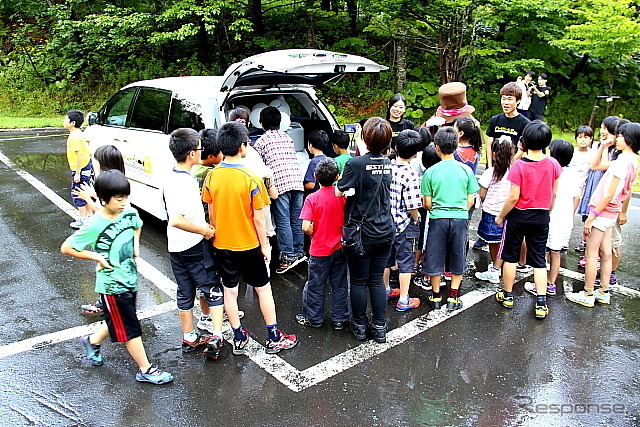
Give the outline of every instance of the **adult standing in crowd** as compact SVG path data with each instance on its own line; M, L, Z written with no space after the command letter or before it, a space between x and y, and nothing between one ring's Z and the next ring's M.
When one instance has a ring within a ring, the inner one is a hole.
M518 106L517 111L525 117L530 118L529 110L531 103L530 89L534 86L533 79L535 76L535 71L527 71L524 76L518 76L516 83L520 88L522 92L522 95L520 103Z
M538 85L532 85L530 90L531 96L531 104L529 109L530 113L530 120L540 120L544 121L545 111L551 91L551 88L547 86L547 75L544 73L538 77Z
M471 117L476 108L468 103L466 95L467 88L465 84L461 82L451 82L442 85L439 89L438 92L440 103L434 116L444 119L444 126L453 126L454 121L460 117Z
M391 171L391 162L383 153L388 149L392 136L392 129L387 121L379 117L372 117L363 125L363 139L369 152L347 162L342 176L337 184L336 197L349 196L345 208L345 221L362 221L361 230L364 254L360 256L348 254L348 261L350 277L350 295L352 311L351 330L357 340L366 340L368 330L378 343L386 342L386 309L387 301L383 275L394 238L395 229L391 214L390 197ZM368 321L367 314L368 297L371 302L372 319Z
M392 130L392 137L391 148L395 149L395 137L404 130L409 129L414 129L415 125L410 120L403 118L407 108L406 98L403 95L398 93L392 96L388 102L386 118L390 125Z

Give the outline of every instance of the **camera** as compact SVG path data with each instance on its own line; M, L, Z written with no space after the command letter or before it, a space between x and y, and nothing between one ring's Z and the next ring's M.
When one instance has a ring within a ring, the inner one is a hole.
M344 131L348 133L355 133L356 128L356 124L355 123L353 124L345 124L344 127Z

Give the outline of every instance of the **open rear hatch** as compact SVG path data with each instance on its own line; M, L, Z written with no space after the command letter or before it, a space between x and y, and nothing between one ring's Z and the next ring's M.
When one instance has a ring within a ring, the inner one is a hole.
M306 85L318 87L343 74L376 73L389 68L361 56L313 49L290 49L288 50L272 51L252 56L240 62L232 64L224 74L224 80L221 86L221 91L228 91L235 89L253 87L274 87L280 85Z

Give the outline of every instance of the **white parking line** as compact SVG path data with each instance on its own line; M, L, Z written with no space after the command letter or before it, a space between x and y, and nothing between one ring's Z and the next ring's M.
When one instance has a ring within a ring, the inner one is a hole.
M34 136L24 137L6 138L0 139L0 142L5 142L17 140L34 139L41 139L58 137L67 136L67 134L49 134L51 135L46 135Z

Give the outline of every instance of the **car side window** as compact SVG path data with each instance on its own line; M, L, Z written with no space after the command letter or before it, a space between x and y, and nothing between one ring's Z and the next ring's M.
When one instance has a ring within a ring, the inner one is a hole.
M191 128L197 131L204 129L204 124L201 115L201 105L175 95L172 100L169 118L169 124L168 133L169 133L178 128Z
M169 109L171 96L171 92L169 91L147 88L141 88L139 93L136 98L134 107L131 114L130 127L135 128L158 131L165 131Z
M131 103L138 88L128 88L117 93L106 103L102 114L103 120L103 124L115 126L126 126Z

